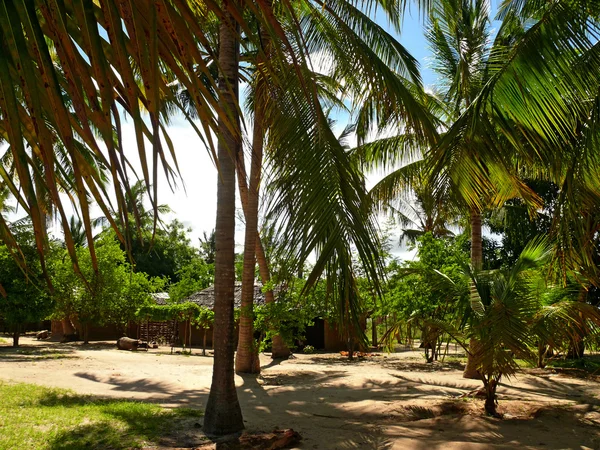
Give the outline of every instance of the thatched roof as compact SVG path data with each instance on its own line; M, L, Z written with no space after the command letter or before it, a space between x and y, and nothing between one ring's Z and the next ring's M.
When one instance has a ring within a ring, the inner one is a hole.
M182 300L182 302L192 302L211 309L214 307L215 296L214 289L214 285L201 291L197 292ZM257 283L254 287L254 305L261 305L265 304L265 296L262 290L262 284ZM234 294L234 308L241 308L241 282L236 282Z
M164 305L168 304L168 301L170 297L168 292L160 292L158 293L152 293L150 294L153 299L157 305Z

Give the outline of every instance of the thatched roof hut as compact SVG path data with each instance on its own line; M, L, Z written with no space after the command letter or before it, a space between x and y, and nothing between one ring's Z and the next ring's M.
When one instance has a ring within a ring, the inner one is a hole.
M215 299L214 285L201 291L195 293L184 299L183 302L192 302L213 310ZM257 283L254 287L254 305L261 305L265 304L265 296L262 290L262 284ZM241 292L242 286L241 282L236 282L234 293L234 308L241 308Z

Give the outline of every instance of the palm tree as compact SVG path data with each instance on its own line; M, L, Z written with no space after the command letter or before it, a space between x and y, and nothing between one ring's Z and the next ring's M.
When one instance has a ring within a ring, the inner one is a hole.
M238 13L245 5L281 45L274 48L296 49L298 54L290 54L297 76L307 53L301 34L308 31L297 26L287 1L277 6L291 20L295 39L293 43L267 3L244 0L199 5L183 0L167 0L159 5L145 1L117 2L109 0L60 3L35 0L31 2L3 2L0 8L0 70L2 133L9 142L18 178L18 188L11 190L26 213L31 217L41 260L45 243L40 193L47 192L60 217L68 247L74 258L75 252L58 189L60 168L67 165L73 170L72 196L78 199L89 242L91 234L87 193L95 200L122 239L116 222L110 218L110 195L103 185L102 168L110 172L121 222L126 224L127 160L121 144L121 115L130 116L134 124L142 172L154 210L157 206L157 170L161 164L170 179L177 171L176 160L169 162L169 155L175 155L163 127L170 112L163 107L175 79L194 93L192 99L202 119L200 134L217 160L211 130L222 140L224 130L236 134L235 113L213 92L225 93L226 89L218 84L207 62L221 56L205 32L203 24L232 15L247 29L247 20ZM567 58L585 63L591 75L597 72L594 59L580 60L569 50L581 42L573 39L580 16L595 11L561 3L541 10L542 26L527 33L528 45L556 40L560 45L533 46L536 53L522 53L544 63L537 67L529 64L528 80L548 80L548 74L565 75L561 82L532 84L537 100L544 89L552 94L551 108L561 116L533 114L531 105L521 106L514 98L499 109L508 119L503 126L518 119L528 127L519 131L534 140L554 144L568 134L569 112L579 110L570 93L588 82L593 86L592 77L582 78L566 72L564 62ZM342 167L347 162L326 131L322 138L334 151L327 156L326 166L316 151L291 158L280 172L289 174L294 189L306 188L295 199L288 195L287 216L301 225L300 211L313 222L290 233L296 255L305 257L299 243L305 239L321 248L318 271L341 249L339 242L327 244L328 235L349 244L349 235L369 237L369 227L360 223L359 192L338 190L329 182L324 192L334 207L320 218L314 212L328 205L324 199L312 202L313 212L299 204L310 199L308 182L331 174L332 163ZM487 85L485 96L479 96L447 139L454 145L468 135L468 117L478 117L491 92L504 95L514 87L505 75L516 72L506 70ZM389 97L390 90L364 91L371 108L364 108L359 129L363 137L374 114L390 122L397 112L396 105L410 105ZM313 136L327 128L311 89L304 83L296 83L297 92L285 98L307 114L320 120L318 128L309 128ZM313 12L334 11L341 25L356 20L357 14L344 6L352 2L324 2L311 3ZM344 66L358 75L368 73L377 76L379 69L365 64L368 56ZM374 273L373 246L359 238L357 248ZM346 187L362 181L347 171L336 177ZM218 249L232 238L232 228L217 234ZM555 52L564 54L562 64L545 71ZM6 243L10 231L1 217L0 230ZM533 103L533 111L547 111L546 102ZM305 168L303 181L292 171L293 166ZM280 139L281 143L307 142L292 133L292 140ZM339 27L327 26L328 35L336 39ZM399 12L399 2L385 2L386 8ZM64 159L59 159L57 143L65 149ZM589 45L576 55L589 55ZM145 140L152 142L150 159ZM149 124L143 120L143 110L150 116ZM227 425L226 418L210 419L206 418ZM13 186L4 172L0 174L4 181ZM411 124L422 131L417 119ZM342 218L350 210L352 219ZM217 358L220 365L229 359ZM43 175L35 169L44 166ZM220 403L229 397L218 396ZM546 34L534 34L541 28ZM277 161L287 161L283 154ZM218 303L227 301L220 295ZM226 388L235 391L231 383Z
M439 109L436 102L432 102L433 112L440 114L443 132L425 154L426 188L434 204L453 205L454 210L462 209L468 218L471 237L471 263L475 271L483 268L482 214L484 208L494 207L513 197L523 198L530 207L539 207L539 199L519 178L519 172L514 157L514 142L501 136L494 139L503 145L503 152L488 152L488 136L497 130L492 116L481 119L477 116L471 116L469 139L459 143L453 141L455 153L441 157L442 150L449 140L456 123L460 123L464 115L487 87L499 64L501 56L506 54L514 44L510 34L514 31L512 16L507 19L492 42L490 30L489 5L488 0L444 0L434 4L430 13L426 36L432 48L434 70L440 75L441 100L446 106ZM394 172L379 184L379 196L386 199L410 185L423 189L418 177L408 178L404 173L407 169L403 168ZM477 377L470 358L464 376L470 378ZM409 150L416 147L408 134L402 138ZM371 150L372 154L389 159L388 152ZM386 142L376 145L389 146Z
M594 7L585 7L581 1L541 5L531 1L519 2L506 1L500 6L498 18L504 20L490 53L485 85L458 119L452 124L439 145L433 149L432 156L436 170L453 166L451 178L469 180L472 197L469 202L473 206L477 206L476 198L483 198L493 185L486 179L489 168L483 165L460 165L470 157L466 143L476 140L485 141L485 146L480 147L480 157L495 159L509 148L513 158L529 178L542 177L555 183L560 187L563 209L555 219L555 232L560 238L556 260L562 262L573 261L571 267L580 267L583 259L590 268L592 246L572 247L571 242L574 236L568 229L580 222L581 206L588 210L594 210L598 198L597 173L597 123L598 79L594 76L599 62L596 44L600 26ZM575 233L586 242L584 229Z
M215 256L216 252L215 247L215 230L213 229L208 236L206 232L203 232L203 238L199 238L200 250L200 255L203 260L208 264L214 264Z
M238 113L239 97L238 75L239 67L239 42L237 34L238 26L232 15L226 14L220 26L219 39L219 76L220 104L222 109L227 111L230 124L234 128L229 128L223 118L219 122L221 132L218 148L218 158L219 170L217 200L217 217L215 231L215 291L214 314L214 366L210 392L206 407L204 430L210 434L225 434L237 432L244 428L242 415L235 387L234 372L234 331L233 304L235 277L235 244L234 240L235 228L235 166L238 154L241 150L241 132Z
M457 205L457 200L452 198L452 192L448 190L444 192L435 192L429 180L429 170L426 165L426 161L419 159L394 171L379 182L370 190L369 194L376 210L382 212L387 213L401 224L403 231L400 237L400 242L415 244L418 238L426 233L431 233L435 238L450 237L454 234L449 227L457 223L460 216L460 209ZM380 146L380 141L361 146L355 150L365 168L370 169L377 164L376 156L367 154L369 148Z
M539 356L536 351L539 347L562 340L571 340L582 330L600 324L600 312L593 306L575 301L561 301L550 304L545 303L546 289L540 289L545 284L538 269L549 261L552 247L547 240L537 239L528 244L512 267L495 271L478 271L466 265L464 274L475 288L468 297L464 295L463 288L444 276L438 276L439 283L436 287L446 294L450 299L469 299L459 307L459 320L466 325L461 329L447 323L436 322L437 326L450 334L462 346L472 359L479 379L483 382L486 396L485 409L488 414L497 415L496 389L502 378L514 376L520 369L515 359L524 359L536 363ZM469 339L475 339L478 344L475 348L468 344Z
M245 270L242 285L242 311L236 370L256 372L257 355L251 356L252 340L251 317L254 276L254 248L259 258L259 266L264 266L262 245L255 245L258 211L258 195L263 148L266 147L269 164L281 152L290 153L293 149L286 137L286 147L277 148L277 137L285 125L297 127L300 123L286 118L286 122L275 120L278 116L272 108L281 108L279 98L289 102L287 97L277 96L278 83L273 80L273 72L306 90L307 79L314 79L314 90L319 99L328 105L344 106L336 97L337 90L345 95L360 99L356 107L362 128L371 127L377 119L366 117L364 110L377 110L381 122L388 121L393 114L406 121L417 134L431 133L431 125L422 123L423 114L419 103L414 97L419 94L420 86L416 63L393 38L382 29L367 15L346 1L324 3L308 2L298 4L298 17L307 27L305 42L311 51L325 52L331 55L331 75L323 75L306 70L302 71L302 80L292 80L286 72L296 75L289 63L268 73L263 67L270 53L275 52L267 35L263 33L260 40L266 60L258 59L253 73L251 94L249 100L254 119L250 181L246 184L246 173L243 159L238 160L238 181L246 219ZM392 111L386 110L384 98L390 103L396 104L400 110ZM278 354L280 343L275 336L274 341L274 356ZM268 273L261 267L263 282L268 281ZM349 53L355 54L357 59L349 61L345 56ZM313 144L321 145L323 150L327 152L327 147L313 140ZM306 148L298 148L297 152L306 152ZM288 105L288 111L298 117L298 113L290 110ZM344 35L343 39L338 38L340 33ZM349 16L356 22L348 21ZM380 93L387 92L387 96Z

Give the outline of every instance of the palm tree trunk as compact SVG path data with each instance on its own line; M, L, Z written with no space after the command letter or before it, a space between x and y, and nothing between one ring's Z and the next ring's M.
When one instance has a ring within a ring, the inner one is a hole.
M471 264L474 270L477 271L481 270L483 266L483 255L482 232L481 212L472 208L470 217L471 231ZM466 366L463 373L463 378L474 379L479 379L480 377L476 367L474 359L472 355L476 354L478 349L478 344L475 339L471 339L469 343L469 353ZM473 295L476 286L471 283L471 295Z
M497 381L490 376L485 384L486 397L485 401L484 408L487 414L496 418L498 415L496 407L496 395Z
M481 212L472 208L470 217L471 233L471 264L476 271L482 270L483 266L483 255L482 232L482 221Z
M235 365L236 373L260 373L260 365L258 349L254 342L253 314L257 237L258 229L259 191L260 186L265 129L264 124L264 82L259 74L259 79L255 91L255 109L250 177L245 211L245 240L242 278L241 307L238 344ZM257 67L263 62L261 56L257 60ZM238 161L243 158L243 154L239 154Z
M15 324L15 327L13 333L13 347L19 347L19 343L20 331L21 327L20 324Z
M371 320L372 328L372 346L376 349L378 349L378 343L377 324L377 320L374 316Z
M284 341L280 334L272 336L272 359L287 359L292 353ZM269 268L262 244L259 240L257 244L257 259L259 267L259 272L264 285L270 282L270 275ZM268 290L265 294L265 300L267 304L275 303L275 299L273 290Z
M219 137L218 152L219 172L218 176L216 234L214 328L214 359L212 383L206 407L203 430L206 434L221 435L237 432L245 428L235 386L234 359L234 320L235 252L235 163L238 153L241 149L241 141L238 112L238 85L239 43L237 37L237 26L231 14L226 12L224 22L220 25L219 62L220 72L219 77L220 107L228 112L230 120L236 127L235 133L231 131L223 119L219 119ZM229 0L223 0L223 11L227 11Z
M238 185L242 207L247 223L248 221L249 209L248 205L249 197L249 189L246 183L246 171L243 156L238 157L237 169L238 177ZM265 252L257 229L255 243L255 255L259 268L259 272L263 285L268 285L271 279L269 267ZM272 358L276 359L289 357L291 353L280 335L275 335L272 339ZM265 292L265 300L267 304L275 302L275 299L273 290L269 290Z

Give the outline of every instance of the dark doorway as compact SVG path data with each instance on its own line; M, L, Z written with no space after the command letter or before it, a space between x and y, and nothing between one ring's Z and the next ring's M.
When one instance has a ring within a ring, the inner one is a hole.
M304 344L313 346L316 349L325 349L325 323L323 319L318 318L314 320L314 325L306 327L305 332L306 338Z

